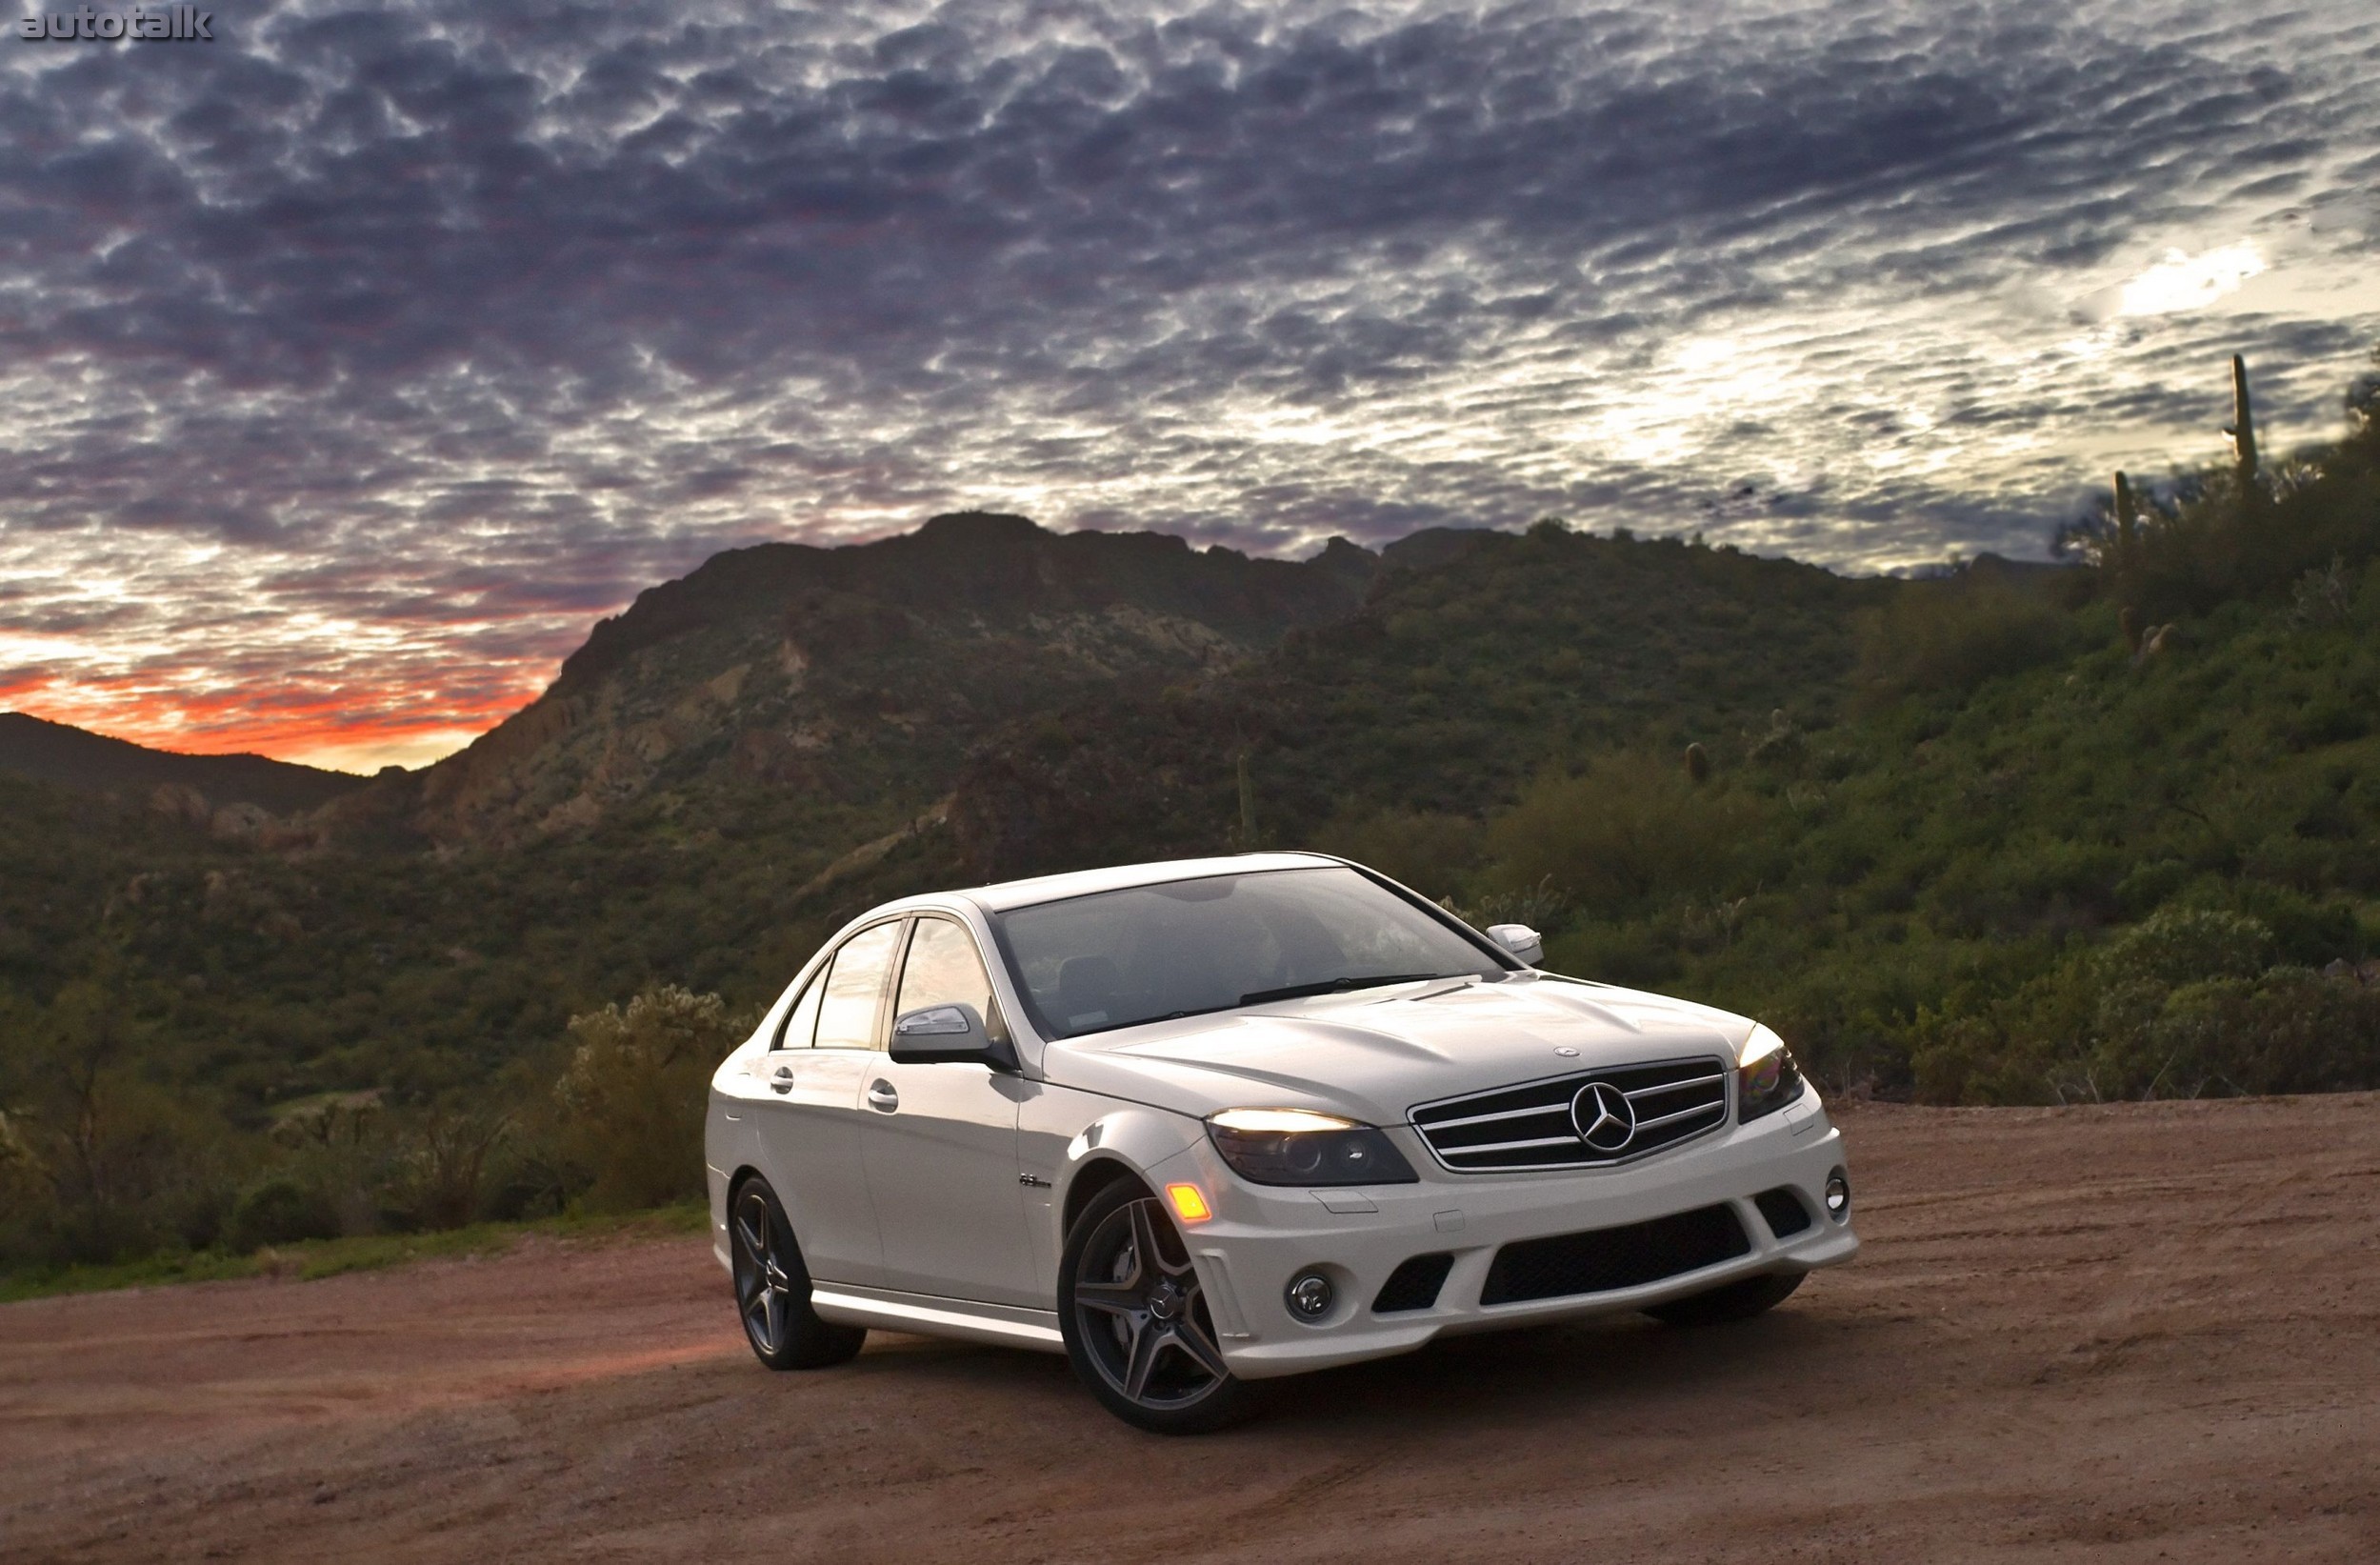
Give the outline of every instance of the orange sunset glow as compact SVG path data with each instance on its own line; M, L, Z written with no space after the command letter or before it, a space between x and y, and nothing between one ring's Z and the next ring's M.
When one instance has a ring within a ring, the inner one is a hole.
M273 690L174 688L144 679L28 680L0 683L0 710L11 710L165 751L199 754L254 753L331 770L369 772L386 765L420 766L457 750L535 697L545 681L525 671L517 687L473 700L424 701L400 688L289 684Z
M1136 0L1040 10L971 0L803 10L605 6L556 26L454 0L410 0L370 15L268 7L203 48L11 49L0 98L12 136L0 218L0 705L147 744L370 770L445 754L533 697L603 614L737 544L876 537L969 508L1022 513L1053 530L1150 528L1255 554L1306 557L1334 535L1375 546L1434 525L1518 530L1546 515L1864 572L1908 571L1987 551L2034 560L2120 469L2158 474L2221 451L2202 368L2239 351L2259 366L2258 420L2273 451L2327 435L2380 322L2370 193L2380 119L2380 37L2352 5L2223 22L2180 0L2075 5L1452 9L1405 0L1230 10Z

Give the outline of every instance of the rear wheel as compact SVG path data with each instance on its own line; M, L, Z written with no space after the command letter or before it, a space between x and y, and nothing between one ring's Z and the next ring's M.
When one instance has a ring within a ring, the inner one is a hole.
M1077 1377L1116 1415L1145 1430L1166 1434L1200 1434L1241 1421L1255 1412L1255 1393L1229 1370L1220 1351L1210 1313L1183 1238L1161 1203L1137 1185L1122 1180L1093 1197L1070 1233L1061 1263L1058 1303L1062 1334Z
M866 1338L866 1329L832 1325L817 1315L810 1303L810 1281L783 1209L766 1180L755 1176L738 1187L730 1207L731 1274L738 1309L749 1342L761 1362L774 1370L813 1369L847 1362L859 1352Z
M1774 1307L1796 1291L1808 1274L1802 1273L1762 1274L1650 1308L1644 1313L1672 1326L1700 1326L1750 1319Z

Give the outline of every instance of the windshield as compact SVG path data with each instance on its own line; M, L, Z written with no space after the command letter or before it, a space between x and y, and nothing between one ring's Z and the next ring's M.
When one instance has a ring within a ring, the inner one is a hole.
M1406 978L1500 974L1504 970L1476 945L1417 907L1350 868L1330 867L1225 875L1127 889L1016 909L993 920L1006 954L1045 1036L1064 1037L1303 994L1357 988Z

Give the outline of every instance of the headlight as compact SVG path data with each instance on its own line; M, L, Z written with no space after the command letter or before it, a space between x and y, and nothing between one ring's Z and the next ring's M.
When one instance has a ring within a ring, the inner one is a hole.
M1236 1109L1215 1114L1207 1121L1211 1140L1227 1165L1251 1183L1274 1186L1326 1186L1419 1182L1410 1166L1380 1130L1343 1118L1301 1110L1274 1109Z
M1748 1122L1786 1107L1803 1093L1805 1083L1796 1064L1781 1038L1767 1027L1756 1025L1741 1051L1737 1072L1738 1122Z

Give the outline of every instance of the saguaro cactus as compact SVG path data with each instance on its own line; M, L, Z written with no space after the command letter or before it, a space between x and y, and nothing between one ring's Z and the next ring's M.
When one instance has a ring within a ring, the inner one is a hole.
M1240 847L1245 851L1254 848L1256 833L1255 802L1248 752L1243 748L1236 756L1236 773L1240 825Z
M2231 360L2234 404L2234 420L2224 431L2233 441L2236 472L2244 484L2253 479L2258 472L2258 456L2248 374L2243 356L2234 353Z
M2115 534L2110 557L2104 562L2110 568L2119 594L2128 597L2132 592L2138 565L2140 542L2139 528L2140 509L2138 499L2123 472L2117 471L2113 477L2113 515Z

